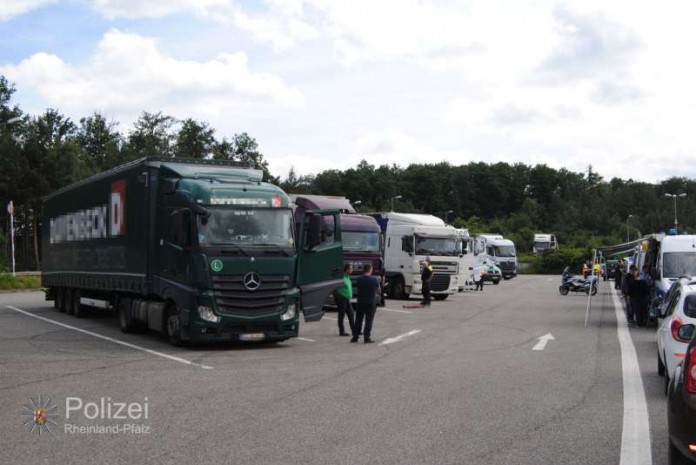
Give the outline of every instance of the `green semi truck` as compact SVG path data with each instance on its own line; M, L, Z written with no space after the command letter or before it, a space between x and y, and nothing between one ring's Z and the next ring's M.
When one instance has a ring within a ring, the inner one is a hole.
M323 314L323 303L331 292L342 284L342 246L339 211L308 211L296 232L290 199L279 187L262 181L262 172L220 161L148 158L134 161L63 188L44 199L42 235L42 284L47 289L46 298L53 301L56 309L82 318L89 306L117 310L122 332L150 329L162 332L174 346L187 341L281 341L298 335L301 311L306 322L320 320Z

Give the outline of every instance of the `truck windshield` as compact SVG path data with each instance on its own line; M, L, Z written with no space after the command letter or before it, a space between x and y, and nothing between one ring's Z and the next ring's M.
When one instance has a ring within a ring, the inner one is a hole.
M515 247L511 245L503 245L501 246L493 246L494 255L498 257L516 257Z
M549 248L550 248L550 242L536 242L535 241L534 246L537 250L545 250Z
M343 250L369 252L380 252L380 240L378 232L348 231L343 230L342 233Z
M459 248L457 241L454 237L425 237L416 235L416 255L439 255L454 256L459 255Z
M696 274L696 252L672 252L663 254L663 277L668 278L676 278L680 276L691 275Z
M207 209L211 215L206 219L198 217L198 237L200 246L233 244L238 245L273 245L283 247L294 248L292 214L290 210L276 209L235 209L211 207Z

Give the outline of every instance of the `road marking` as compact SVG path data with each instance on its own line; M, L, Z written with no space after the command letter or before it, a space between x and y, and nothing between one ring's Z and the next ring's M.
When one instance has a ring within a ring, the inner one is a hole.
M545 348L548 342L552 340L555 340L555 337L550 333L548 333L538 338L539 341L537 343L532 349L534 351L543 351Z
M30 317L63 327L117 344L157 356L188 365L204 369L213 369L213 367L164 353L119 340L60 322L31 313L12 306L6 306L10 309Z
M392 312L408 314L412 314L413 312L405 310L393 309L383 307L378 309L378 310Z
M412 336L421 332L421 330L417 329L415 330L409 331L409 332L398 336L393 338L388 338L383 341L378 345L385 345L394 343L399 342L403 340L408 337Z
M297 337L298 340L300 340L308 342L315 342L315 340L307 338L301 337Z
M338 318L334 317L327 316L323 316L322 319L325 319L323 318L327 319L336 320L337 322Z
M624 393L622 439L620 461L620 465L652 465L652 453L648 411L640 369L634 346L629 332L626 318L623 309L616 292L611 292L617 320L617 330L621 351Z

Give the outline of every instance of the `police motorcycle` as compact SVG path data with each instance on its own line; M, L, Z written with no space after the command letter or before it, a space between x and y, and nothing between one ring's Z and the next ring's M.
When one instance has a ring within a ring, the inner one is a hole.
M583 292L587 294L595 295L597 292L596 276L591 276L586 279L580 276L572 275L569 271L570 267L566 267L563 271L561 284L559 287L559 291L561 295L567 295L571 292Z

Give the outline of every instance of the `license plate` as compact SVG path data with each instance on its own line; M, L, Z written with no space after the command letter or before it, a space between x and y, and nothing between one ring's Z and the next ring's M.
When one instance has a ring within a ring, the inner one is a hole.
M242 341L261 341L265 339L265 334L263 333L243 333L245 334L240 334L239 339Z

